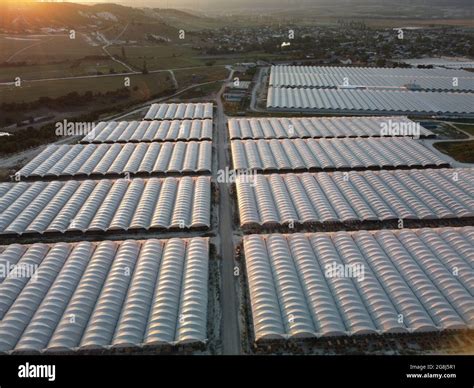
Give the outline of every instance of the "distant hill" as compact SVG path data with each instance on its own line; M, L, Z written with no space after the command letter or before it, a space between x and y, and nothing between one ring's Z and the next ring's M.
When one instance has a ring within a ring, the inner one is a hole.
M221 26L222 23L217 19L198 15L191 12L180 10L166 8L166 9L155 8L153 10L158 17L166 24L174 26L178 26L183 29L188 30L197 30L216 27Z
M411 5L433 7L439 6L446 7L472 7L472 0L240 0L236 1L218 0L128 0L129 3L136 6L165 7L170 4L177 9L183 9L188 8L192 10L200 10L220 12L235 11L245 12L250 14L256 9L265 9L269 10L280 9L304 6L312 7L325 6L332 6L339 14L342 10L335 9L343 5L349 5L349 9L354 6L387 6L387 12L393 12L397 7ZM127 0L121 0L126 4Z
M44 28L48 27L55 28L86 28L92 26L100 26L105 27L119 23L121 24L131 22L148 23L157 22L156 17L150 16L142 9L127 7L115 4L108 4L86 5L73 3L19 2L6 0L6 2L0 2L0 28L15 30Z
M235 22L230 16L235 12L241 15L263 15L283 18L294 17L306 18L329 17L352 17L405 19L412 17L421 19L468 18L473 14L472 0L298 0L240 0L236 2L222 2L225 0L173 0L173 6L185 9L179 10L166 8L137 8L108 3L91 5L71 3L31 2L20 0L0 0L0 28L15 32L37 30L41 28L67 28L103 30L114 28L113 34L119 28L128 24L132 25L123 37L124 40L135 40L145 33L161 36L175 37L178 29L197 30L231 25ZM148 4L153 7L166 1L143 0L136 3L131 0L122 0L141 5ZM212 14L221 12L224 16L208 17L200 11Z

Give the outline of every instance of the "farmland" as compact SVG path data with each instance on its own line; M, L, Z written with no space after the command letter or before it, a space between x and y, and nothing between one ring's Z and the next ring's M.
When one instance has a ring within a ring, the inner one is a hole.
M88 56L103 55L103 51L97 43L93 44L87 40L85 35L80 33L76 34L76 39L70 39L69 35L62 33L60 34L38 35L26 35L28 34L10 36L4 34L0 36L0 62L27 62L33 64L39 64L60 61L73 61Z
M124 87L124 76L120 75L106 77L101 77L99 82L94 78L85 78L61 80L56 80L36 82L25 82L22 87L15 87L14 85L0 86L0 92L2 95L2 102L31 102L43 97L56 98L67 94L70 92L84 93L90 91L94 93L100 92L104 93L120 89ZM135 75L129 75L132 90L137 97L139 96L144 99L152 95L160 92L172 86L168 74L163 73L143 75L141 74Z
M196 58L199 54L199 52L190 48L189 46L173 44L158 44L151 46L128 46L124 47L126 57L124 60L133 67L141 69L145 61L149 71L155 70L170 69L185 67L202 66L205 61ZM122 48L118 46L109 47L109 52L115 56L120 56L122 52Z
M53 78L71 77L93 75L116 73L127 71L123 66L105 57L95 59L88 59L72 62L65 62L54 64L35 65L15 66L6 66L1 69L0 82L12 82L16 77L20 77L23 81Z
M456 123L456 127L464 132L469 134L472 136L474 136L474 124L468 124L460 123Z
M463 141L459 142L445 142L435 143L434 146L440 151L451 156L456 160L463 163L474 163L474 141Z

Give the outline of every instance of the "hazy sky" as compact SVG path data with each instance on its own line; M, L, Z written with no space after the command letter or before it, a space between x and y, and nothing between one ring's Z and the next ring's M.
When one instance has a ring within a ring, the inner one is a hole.
M313 5L320 4L333 4L335 1L345 3L375 1L373 0L116 0L105 0L101 1L93 0L83 0L76 2L87 3L115 3L124 5L140 7L175 8L204 9L212 9L217 7L222 10L227 9L241 9L245 7L258 8L270 7L275 8L301 7L309 4Z
M252 4L282 6L290 6L296 4L330 4L334 2L333 0L120 0L116 1L112 0L105 0L101 1L93 0L83 0L76 2L86 3L115 3L124 4L132 6L141 6L145 5L153 7L159 7L166 6L171 8L176 7L203 5L213 6L218 5L222 7L234 8L235 7L240 7L244 4ZM338 1L344 1L349 2L355 0L335 0Z
M349 11L351 6L372 4L385 5L392 7L401 7L414 4L427 6L436 5L450 6L455 7L460 4L466 5L473 4L474 0L116 0L83 0L76 2L87 3L116 3L130 6L141 7L174 8L185 8L199 10L207 9L215 11L236 10L240 10L260 8L301 8L307 6L314 6L323 5L339 7L348 7Z
M254 4L265 5L284 6L300 4L305 4L310 5L342 3L363 4L390 4L394 5L401 4L417 3L424 4L437 4L442 3L446 4L455 3L463 3L468 4L473 0L116 0L80 0L79 3L115 3L126 4L131 6L139 4L149 4L150 6L165 5L169 5L169 7L180 7L182 4L191 5L198 3L209 4L218 4L222 6L233 7L238 7L244 4Z

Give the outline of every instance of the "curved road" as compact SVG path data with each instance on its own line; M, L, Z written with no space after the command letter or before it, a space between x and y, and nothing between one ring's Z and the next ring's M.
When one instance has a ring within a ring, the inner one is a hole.
M124 62L114 57L107 49L107 48L115 43L125 32L129 26L130 23L127 23L127 24L123 29L115 38L113 41L109 41L105 36L101 34L101 35L105 41L106 39L106 43L102 48L102 49L111 59L112 60L126 68L131 72L136 72L133 68Z

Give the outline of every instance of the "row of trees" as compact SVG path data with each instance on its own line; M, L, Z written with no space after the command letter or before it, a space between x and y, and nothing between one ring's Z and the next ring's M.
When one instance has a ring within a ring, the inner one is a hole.
M28 110L32 110L40 108L61 109L68 107L75 106L73 107L89 104L95 99L103 97L122 99L130 97L131 93L130 89L125 87L113 91L101 92L97 92L87 91L83 94L74 91L62 96L56 98L44 97L39 97L36 101L28 102L20 102L2 103L0 106L0 111L4 111L5 113L12 112L23 112Z

